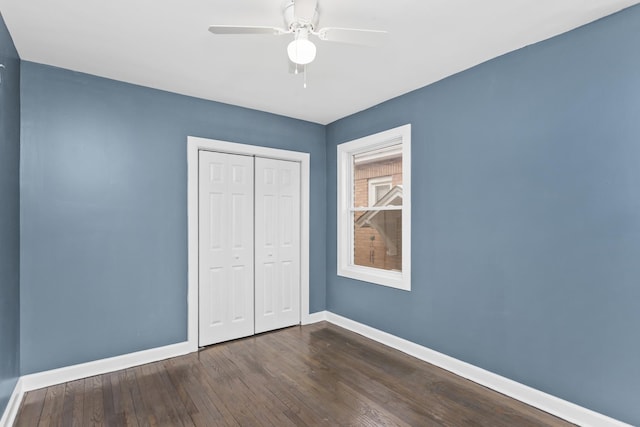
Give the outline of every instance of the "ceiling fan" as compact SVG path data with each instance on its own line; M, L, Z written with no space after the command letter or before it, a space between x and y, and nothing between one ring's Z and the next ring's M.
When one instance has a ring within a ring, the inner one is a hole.
M237 35L260 34L282 35L293 34L294 38L289 44L287 50L288 56L297 71L297 65L303 66L312 62L316 55L316 47L309 38L315 36L324 41L364 45L376 45L387 32L385 31L361 29L328 27L322 28L317 28L319 17L317 0L288 0L284 7L284 15L285 27L259 26L213 25L208 28L211 33L221 35Z

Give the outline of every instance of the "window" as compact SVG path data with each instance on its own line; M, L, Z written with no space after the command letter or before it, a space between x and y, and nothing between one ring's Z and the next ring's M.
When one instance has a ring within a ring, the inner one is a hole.
M391 189L392 185L392 176L386 176L385 177L373 178L368 179L368 205L373 206Z
M383 132L338 145L338 275L410 291L410 144L411 128L409 124Z

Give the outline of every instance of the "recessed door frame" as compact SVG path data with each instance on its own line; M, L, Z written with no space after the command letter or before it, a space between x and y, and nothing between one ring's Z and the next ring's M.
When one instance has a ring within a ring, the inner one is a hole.
M198 245L199 234L198 221L198 152L202 150L233 154L247 155L300 162L300 226L300 294L301 320L302 324L310 323L309 308L309 204L310 182L310 153L305 153L236 143L189 136L187 143L188 188L188 293L187 297L188 313L188 342L191 351L196 351L198 347L198 294L199 290L198 275L199 268Z

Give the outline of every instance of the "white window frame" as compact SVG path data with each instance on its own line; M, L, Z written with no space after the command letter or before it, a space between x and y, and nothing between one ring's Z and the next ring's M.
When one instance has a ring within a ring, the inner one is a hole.
M377 187L384 185L389 187L389 191L392 187L392 176L384 176L382 177L372 178L368 180L368 206L373 206L377 203L376 197L377 199Z
M408 291L411 291L411 124L399 127L337 145L337 211L337 274L341 276ZM354 184L353 173L354 155L395 145L402 143L403 200L402 213L402 271L393 271L370 267L354 265L354 217L352 208L353 204L352 200Z

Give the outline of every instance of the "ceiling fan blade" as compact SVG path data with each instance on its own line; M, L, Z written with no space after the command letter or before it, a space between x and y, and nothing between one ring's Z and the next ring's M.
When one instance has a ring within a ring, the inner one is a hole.
M294 0L294 16L297 21L305 23L312 23L316 10L317 4L317 0Z
M239 35L262 34L268 34L277 35L284 34L288 32L280 28L275 27L259 26L245 26L223 25L209 25L209 31L214 34L221 35Z
M388 33L387 31L374 30L328 27L320 29L317 33L318 37L322 40L327 41L361 45L370 46L374 46L378 45L384 41Z

